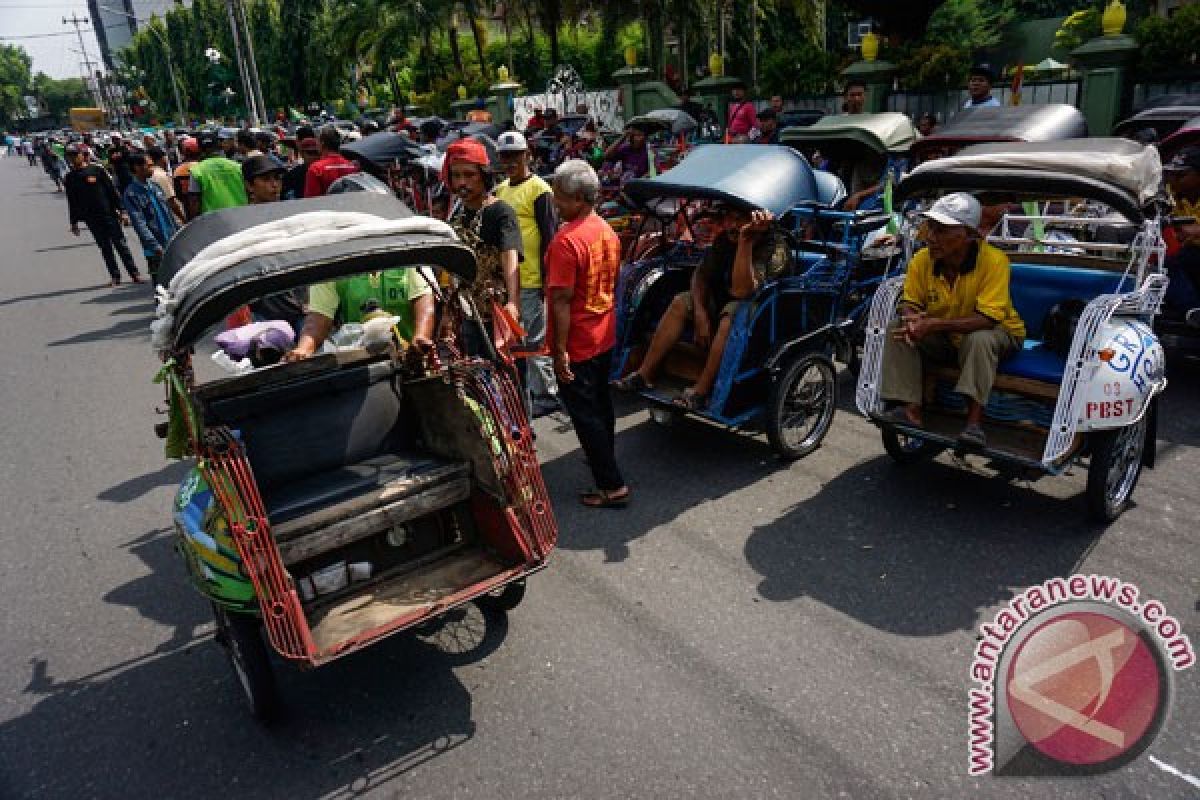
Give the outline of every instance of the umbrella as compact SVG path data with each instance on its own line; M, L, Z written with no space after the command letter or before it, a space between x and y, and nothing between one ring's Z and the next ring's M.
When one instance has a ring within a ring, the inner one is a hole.
M424 153L419 144L408 137L394 132L380 132L343 145L341 149L342 153L348 157L369 162L378 167L386 168L398 162L408 162L420 157Z

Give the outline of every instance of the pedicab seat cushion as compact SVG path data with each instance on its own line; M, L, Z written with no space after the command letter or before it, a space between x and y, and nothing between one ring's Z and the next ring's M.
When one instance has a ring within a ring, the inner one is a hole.
M1061 383L1066 360L1036 339L1026 339L1022 350L1001 361L998 368L998 374L1007 375L1048 383L1057 384Z

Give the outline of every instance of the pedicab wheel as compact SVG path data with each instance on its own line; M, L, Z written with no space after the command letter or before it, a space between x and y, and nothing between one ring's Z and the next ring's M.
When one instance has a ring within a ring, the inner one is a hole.
M901 465L908 465L930 460L940 453L943 448L931 441L905 434L892 427L884 427L881 431L884 448L890 457L897 463Z
M526 580L516 580L496 591L476 598L475 602L485 614L501 614L513 610L523 601L526 591Z
M1139 422L1122 429L1091 434L1091 455L1085 496L1089 521L1101 523L1110 523L1116 520L1127 507L1141 472L1148 418L1144 416Z
M266 644L263 638L261 621L249 614L231 613L219 605L213 604L218 628L218 639L226 650L240 687L254 717L263 722L269 722L278 716L281 706Z
M820 446L831 425L837 401L837 378L835 369L829 361L821 356L810 354L799 358L789 364L771 387L767 408L767 434L772 447L781 458L792 460L806 456Z

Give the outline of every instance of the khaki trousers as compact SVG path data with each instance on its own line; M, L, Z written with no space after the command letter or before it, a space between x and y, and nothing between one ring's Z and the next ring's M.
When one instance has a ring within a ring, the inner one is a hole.
M884 399L907 404L919 404L923 402L923 359L940 364L958 364L960 375L954 390L986 406L996 374L999 360L1022 347L1022 340L1000 327L965 334L956 348L948 334L934 334L926 337L914 346L894 338L890 332L884 349L882 370L881 395Z

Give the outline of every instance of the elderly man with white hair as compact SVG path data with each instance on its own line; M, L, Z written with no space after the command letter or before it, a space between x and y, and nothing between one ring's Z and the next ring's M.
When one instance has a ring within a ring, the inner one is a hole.
M592 471L596 487L580 496L584 505L595 508L623 507L628 501L630 492L617 466L615 456L615 416L608 383L616 337L615 286L621 259L620 241L607 222L594 212L601 183L592 167L582 160L567 160L555 171L552 185L554 203L563 224L546 250L546 287L552 312L552 359L559 387L559 396L570 417Z
M917 252L908 265L900 308L900 321L884 349L881 397L899 404L890 414L897 423L922 426L923 361L957 363L961 371L955 389L967 402L966 424L959 438L970 445L986 446L981 420L1001 359L1021 349L1026 330L1023 322L1013 306L1009 286L1011 269L1006 254L981 239L979 229L983 209L976 197L959 191L942 197L924 214L928 246Z

